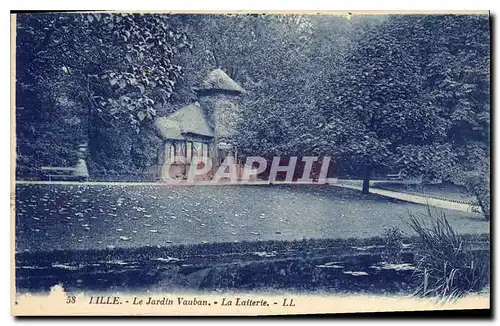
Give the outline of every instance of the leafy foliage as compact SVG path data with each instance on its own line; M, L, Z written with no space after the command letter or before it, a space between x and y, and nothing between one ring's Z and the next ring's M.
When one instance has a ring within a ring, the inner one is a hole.
M418 59L413 51L413 44L411 39L404 37L403 31L408 28L409 21L390 18L386 22L365 32L346 56L345 65L340 71L334 74L328 87L334 92L322 102L320 108L329 117L326 131L331 137L337 155L344 158L349 157L349 163L366 167L365 182L371 169L383 167L394 167L394 162L405 160L404 156L398 158L398 154L407 154L415 151L420 152L431 144L442 141L446 133L446 121L438 115L429 97L423 90L425 78L421 71ZM328 132L334 128L341 129L337 134Z
M274 40L256 51L272 49L264 58L274 66L265 67L258 75L265 83L267 89L246 87L256 95L249 99L240 126L240 133L235 142L243 153L273 155L332 155L341 173L370 178L371 170L400 171L408 177L423 176L425 180L450 180L461 183L459 175L474 174L479 162L489 155L489 33L487 16L435 16L386 16L376 21L360 20L364 23L339 18L326 21L305 17L308 27L305 31L297 26L288 33L280 34L268 26L269 35L278 34L281 41Z
M18 121L24 121L26 114L35 114L35 118L18 128L18 139L22 139L18 149L21 157L28 157L31 148L40 148L42 141L53 142L44 135L48 124L57 129L58 147L73 148L77 145L67 137L71 134L79 134L80 142L88 141L93 159L104 161L109 157L99 157L97 138L100 129L109 128L125 130L130 129L139 132L141 126L147 124L156 114L155 105L167 102L172 95L175 87L182 74L182 67L174 63L175 59L181 50L190 46L186 34L173 28L167 15L125 14L22 14L17 17L17 107L23 107L25 111L19 110ZM68 115L70 119L79 119L78 127L81 131L75 132L74 125L63 125L53 117ZM59 164L49 158L63 156L61 152L55 152L52 145L49 156L41 161L35 160L29 164ZM37 133L42 139L34 146L23 144L22 140L32 141ZM71 161L71 155L66 155L67 160Z
M482 160L475 160L476 167L465 170L461 169L461 165L457 166L453 172L453 180L458 183L465 185L467 192L475 196L477 204L481 209L481 212L487 221L489 220L491 215L490 206L490 164L489 157L483 157Z
M475 15L465 16L426 16L422 18L413 17L422 27L428 30L424 33L420 33L422 39L418 42L420 47L420 59L423 64L426 81L425 88L435 103L440 115L449 121L449 127L447 131L447 141L451 146L450 151L455 157L452 167L445 165L441 166L444 171L443 176L453 182L465 185L469 193L476 196L486 218L489 219L490 188L489 184L490 130L490 33L488 17Z
M401 263L402 261L403 240L404 234L402 230L397 227L391 227L385 229L382 235L384 242L384 250L382 254L382 258L388 263L393 264Z

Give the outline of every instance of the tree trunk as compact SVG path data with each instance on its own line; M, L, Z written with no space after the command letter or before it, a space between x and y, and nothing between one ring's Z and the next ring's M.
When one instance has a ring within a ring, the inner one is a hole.
M365 166L364 169L363 174L363 178L362 193L364 194L368 194L369 192L370 171L370 168L367 166Z
M90 102L89 105L87 115L88 115L87 136L87 157L84 159L88 159L97 160L95 148L96 149L97 148L96 131L96 125L97 121L95 121L94 112L92 109Z

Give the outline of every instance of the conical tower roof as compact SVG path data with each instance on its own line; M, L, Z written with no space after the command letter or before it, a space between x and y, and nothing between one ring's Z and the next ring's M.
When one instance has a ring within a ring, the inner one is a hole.
M204 80L202 86L197 90L202 91L214 91L219 90L238 93L244 92L244 89L236 82L232 79L221 69L215 69L210 71Z

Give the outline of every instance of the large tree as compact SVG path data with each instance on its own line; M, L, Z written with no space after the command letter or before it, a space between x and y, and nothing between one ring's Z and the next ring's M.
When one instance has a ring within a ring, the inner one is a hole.
M438 171L443 180L463 185L470 194L475 195L485 217L489 219L490 129L490 34L489 17L485 15L419 15L398 17L397 20L406 22L407 27L400 32L401 37L412 39L412 51L418 59L424 80L423 90L432 101L436 111L447 122L446 145L439 147L436 152L430 148L419 152L403 151L401 157L408 163L406 169L423 174L429 171ZM434 164L446 157L451 164Z
M426 81L425 88L435 102L440 114L450 121L447 137L447 141L456 158L456 164L444 174L448 180L465 186L468 192L477 197L477 202L488 220L490 213L490 61L490 32L489 17L484 15L447 15L443 16L434 16L412 17L415 26L425 29L426 33L417 33L421 37L415 41L419 46L422 64Z
M17 19L17 63L16 106L23 108L17 114L19 122L31 116L29 123L18 125L19 153L23 156L29 155L29 144L22 144L23 139L30 140L29 133L44 140L49 124L61 132L73 135L77 134L75 125L84 130L93 158L97 159L104 142L99 138L103 129L122 131L122 139L129 129L136 132L155 116L154 104L167 102L173 93L177 82L181 76L181 67L174 61L180 50L189 46L187 36L183 32L173 28L168 15L138 14L20 14ZM67 116L72 121L66 129L58 118ZM57 147L75 147L72 143L64 141ZM51 157L57 157L59 153L51 153Z
M239 55L248 61L237 77L248 92L244 105L245 109L238 125L239 133L234 141L243 154L268 156L279 155L283 156L325 154L310 145L323 141L317 138L315 127L323 120L315 106L324 97L324 93L320 92L320 87L331 71L336 71L341 65L341 53L345 52L351 39L364 28L368 20L360 19L350 23L345 17L337 16L282 15L266 15L246 21L253 27L246 29L251 31L250 36L256 40ZM253 53L250 58L244 53Z
M410 38L401 37L404 30L408 28L408 23L390 18L387 21L366 31L354 44L353 48L346 55L343 61L345 65L338 71L334 72L330 82L326 86L332 93L319 105L319 109L326 118L323 134L329 141L332 152L336 153L337 161L362 168L363 180L363 192L368 194L370 174L375 169L383 167L393 167L403 159L400 154L404 152L421 152L430 160L428 149L433 147L443 139L446 134L446 121L439 116L431 100L423 90L424 78ZM449 164L445 156L440 163ZM405 166L411 162L403 162Z

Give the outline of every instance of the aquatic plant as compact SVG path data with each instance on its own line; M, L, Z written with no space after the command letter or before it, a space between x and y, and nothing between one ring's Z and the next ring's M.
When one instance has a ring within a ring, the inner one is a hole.
M437 218L429 207L426 215L422 218L410 213L411 220L410 224L412 228L418 235L418 241L415 247L415 252L416 269L414 275L419 281L414 294L420 296L431 296L446 299L454 299L471 292L479 292L489 285L490 272L489 263L489 251L475 249L471 241L466 241L456 233L448 221L444 212L440 212Z

